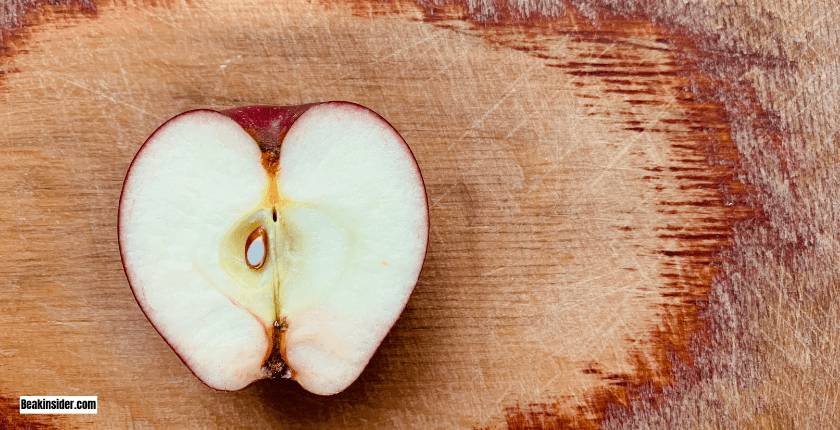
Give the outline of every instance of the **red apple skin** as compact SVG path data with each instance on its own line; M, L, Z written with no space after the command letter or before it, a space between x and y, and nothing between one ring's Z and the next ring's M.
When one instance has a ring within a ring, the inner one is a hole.
M300 116L312 107L316 106L320 103L314 103L296 106L266 106L260 105L235 108L224 110L219 112L234 120L254 138L261 146L267 144L280 144L289 128Z
M132 284L130 272L125 260L123 246L119 233L122 229L120 213L125 209L126 185L131 174L134 163L141 158L144 150L149 142L153 140L154 136L170 122L181 116L203 111L220 113L232 119L246 131L255 141L264 155L263 164L270 176L276 175L277 158L287 131L301 115L313 107L324 104L335 104L372 113L381 119L400 137L405 150L412 156L424 194L426 211L426 247L421 264L420 274L425 264L425 258L428 253L428 247L430 231L430 216L425 184L417 159L405 141L393 125L377 113L361 105L345 101L330 101L288 106L254 105L221 110L207 109L195 109L183 112L169 119L158 127L146 140L135 155L128 167L121 191L117 223L118 243L122 263L130 288ZM200 378L190 367L180 352L175 349L167 341L167 344L196 378L209 387L217 391L225 391L209 385ZM155 326L149 313L132 288L132 292L141 310L161 337L166 341L159 328ZM269 334L270 339L275 338Z

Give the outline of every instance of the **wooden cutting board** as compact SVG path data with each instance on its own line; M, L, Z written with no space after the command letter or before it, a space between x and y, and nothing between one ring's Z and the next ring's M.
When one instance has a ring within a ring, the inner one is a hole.
M60 6L6 4L0 66L0 368L0 425L9 428L488 428L497 429L582 428L828 427L836 417L836 304L832 292L837 244L833 216L836 128L825 119L833 98L814 94L837 87L835 43L837 16L827 5L780 4L787 16L767 5L720 8L711 0L665 7L603 3L539 3L550 16L526 16L529 4L475 3L476 7L377 1L222 1L72 3ZM289 381L261 381L240 392L215 392L196 379L157 334L136 303L123 273L117 241L117 204L127 167L145 138L166 119L192 108L222 109L253 104L286 105L343 99L370 107L391 122L411 146L426 182L431 214L430 244L422 275L407 308L358 381L337 396L316 397ZM98 415L19 416L16 404L20 395L96 395L100 402Z

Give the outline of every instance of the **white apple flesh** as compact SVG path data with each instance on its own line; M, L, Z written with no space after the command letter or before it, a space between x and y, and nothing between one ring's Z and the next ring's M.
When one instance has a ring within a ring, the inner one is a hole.
M409 147L388 122L366 108L344 101L289 107L255 106L224 111L198 110L180 114L157 129L136 154L125 179L119 209L119 241L125 271L137 301L152 324L193 373L208 386L221 390L239 390L264 377L290 377L310 392L323 395L337 394L355 381L401 313L419 277L426 250L429 229L428 206L422 177Z

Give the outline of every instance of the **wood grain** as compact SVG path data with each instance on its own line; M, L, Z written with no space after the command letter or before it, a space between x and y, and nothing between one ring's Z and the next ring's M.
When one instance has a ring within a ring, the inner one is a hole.
M631 2L415 4L410 2L254 2L93 3L30 7L12 3L0 59L0 188L7 191L0 203L1 325L0 392L6 400L3 426L72 428L584 428L831 427L837 417L835 264L836 127L828 120L836 87L836 12L829 5L690 2L671 7ZM214 392L194 378L151 327L135 303L122 271L116 239L116 211L124 172L143 140L164 120L184 110L260 104L294 104L332 99L350 100L370 107L392 122L409 142L423 172L431 207L431 240L425 268L407 309L360 379L345 392L329 398L316 397L285 381L264 381L238 393ZM20 418L14 405L19 395L99 395L99 415Z

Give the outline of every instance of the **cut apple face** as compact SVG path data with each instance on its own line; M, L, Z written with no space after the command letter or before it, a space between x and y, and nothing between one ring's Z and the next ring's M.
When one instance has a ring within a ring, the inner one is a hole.
M205 110L188 111L166 122L142 145L126 176L119 208L119 239L124 268L137 301L152 324L195 375L210 387L221 390L239 390L261 378L280 377L295 379L305 390L322 395L338 394L356 380L404 308L420 274L427 246L429 223L426 194L419 168L408 146L390 124L369 109L351 103L333 102L292 107L255 106L220 112Z

